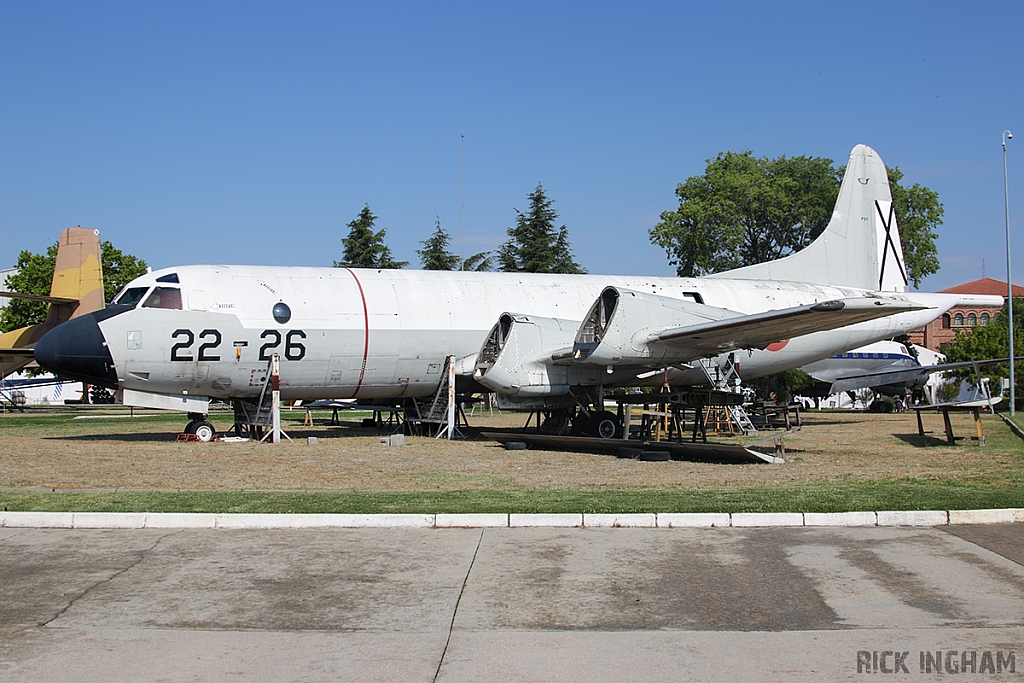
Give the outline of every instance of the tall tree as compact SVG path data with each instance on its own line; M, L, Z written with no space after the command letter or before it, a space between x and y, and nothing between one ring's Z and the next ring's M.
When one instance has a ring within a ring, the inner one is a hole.
M447 247L451 242L451 236L440 227L439 218L435 223L435 233L427 240L419 242L424 246L424 250L417 250L423 270L444 270L449 271L456 270L482 272L492 270L493 266L493 258L488 250L468 257L463 261L459 256L449 251Z
M22 251L19 255L17 264L18 272L7 278L6 288L10 291L43 296L49 295L54 271L59 242L48 247L45 255ZM107 304L128 282L146 273L147 265L145 261L115 248L111 242L104 240L101 244L101 263L104 281L104 297ZM45 303L16 299L11 301L0 316L0 331L6 331L45 322L47 307Z
M458 269L460 262L460 257L447 249L451 241L451 237L442 229L438 218L435 223L435 230L431 237L419 243L425 248L416 251L420 258L421 264L424 270L439 270L450 271Z
M663 248L680 276L698 276L776 259L804 248L824 231L831 217L845 167L835 168L832 159L804 157L755 158L750 151L720 153L714 160L709 158L704 175L692 177L677 186L678 209L661 213L661 221L649 231L652 243ZM943 211L936 192L917 184L905 189L899 182L903 175L897 167L888 171L910 281L917 287L926 275L936 272L939 268L934 242Z
M374 223L378 217L373 215L367 203L356 218L347 224L350 229L349 235L341 240L344 246L343 261L334 261L334 267L389 269L399 269L409 264L407 261L397 261L393 259L391 251L383 242L387 230L373 231Z
M542 187L539 183L535 190L529 195L530 207L526 214L516 209L517 218L515 226L507 229L509 239L499 247L497 257L502 270L506 272L559 273L586 273L573 259L566 226L554 227L559 214L552 208L553 201L547 198Z
M659 223L650 230L651 242L665 249L679 276L698 276L780 258L809 244L827 225L837 195L840 181L830 159L803 157L755 158L750 151L721 153L714 159L709 159L704 175L691 177L675 189L680 204L676 210L663 212Z

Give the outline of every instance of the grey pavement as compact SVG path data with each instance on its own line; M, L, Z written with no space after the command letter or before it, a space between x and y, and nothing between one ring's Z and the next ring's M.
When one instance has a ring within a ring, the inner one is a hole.
M409 681L793 681L856 680L893 669L914 680L945 680L961 666L987 680L1024 680L1024 524L937 527L640 529L528 528L447 529L95 530L0 528L0 681Z

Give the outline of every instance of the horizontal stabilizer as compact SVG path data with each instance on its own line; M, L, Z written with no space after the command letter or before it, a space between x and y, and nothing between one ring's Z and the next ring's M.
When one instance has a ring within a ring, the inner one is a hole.
M681 346L700 355L721 353L739 349L764 348L775 342L816 332L825 331L895 314L924 309L921 305L889 299L867 297L834 300L785 309L735 317L662 331L652 336L651 340Z
M0 291L0 297L5 298L15 299L54 304L70 304L77 303L79 299L75 299L64 297L59 297L27 294L16 292Z
M0 348L0 357L8 358L24 356L30 359L34 358L34 352L32 346L22 346L24 347L10 348Z

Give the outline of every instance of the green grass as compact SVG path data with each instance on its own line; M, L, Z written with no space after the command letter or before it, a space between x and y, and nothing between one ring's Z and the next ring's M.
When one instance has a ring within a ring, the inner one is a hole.
M0 491L0 507L6 510L144 512L349 513L463 513L508 512L518 513L599 512L837 512L859 510L913 510L1024 507L1024 487L998 487L965 485L954 482L939 483L911 480L702 489L567 490L407 492L77 492Z

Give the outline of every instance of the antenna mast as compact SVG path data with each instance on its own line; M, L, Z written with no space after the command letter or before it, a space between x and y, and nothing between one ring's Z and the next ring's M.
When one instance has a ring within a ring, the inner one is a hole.
M462 182L461 227L460 265L460 271L465 269L464 249L465 231L465 137L464 132L461 135L461 166Z

